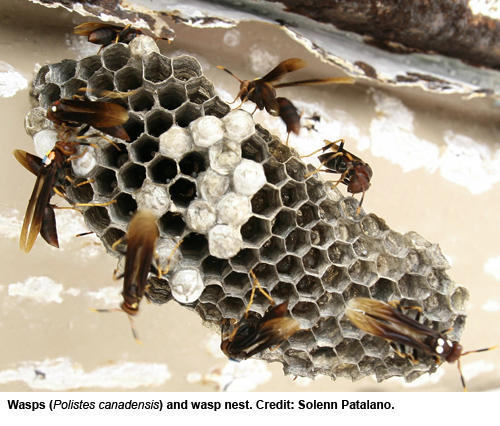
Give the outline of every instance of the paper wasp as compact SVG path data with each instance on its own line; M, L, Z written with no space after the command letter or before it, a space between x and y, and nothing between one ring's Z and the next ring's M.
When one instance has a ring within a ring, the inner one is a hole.
M277 100L279 108L279 115L285 124L287 128L287 136L286 145L288 145L288 139L291 132L292 132L298 135L301 127L300 123L301 115L295 106L287 99L282 97L278 97Z
M317 157L321 163L319 167L305 176L306 178L315 173L321 171L329 173L337 173L341 174L340 179L336 181L334 187L341 183L346 184L348 192L354 194L363 193L357 211L357 215L360 212L362 203L364 199L365 193L370 187L370 181L373 175L372 170L368 163L344 149L345 140L341 139L334 142L326 141L327 145L320 149L306 156L300 158L308 157L315 154L320 151L324 152L328 150L332 151L323 154ZM336 144L340 141L340 145ZM322 171L321 167L325 167Z
M252 80L242 80L227 69L221 66L217 66L231 75L240 82L240 90L233 102L240 98L243 103L249 100L256 104L256 109L262 110L265 108L268 113L274 116L280 116L280 108L276 94L276 89L286 87L310 85L335 84L350 84L354 83L354 79L349 77L337 77L329 78L304 80L286 83L276 84L289 73L303 68L307 66L307 62L298 58L292 58L282 62L263 77Z
M57 235L54 208L50 203L52 196L56 194L62 197L72 204L71 200L67 199L64 187L72 182L69 171L69 162L78 157L76 145L93 145L85 142L71 142L59 140L48 154L42 159L36 156L20 150L15 150L14 154L17 160L28 170L37 176L34 188L28 204L22 227L20 241L20 249L27 253L31 250L39 233L51 246L58 247ZM75 204L79 206L85 206L89 204Z
M128 111L122 106L112 102L98 102L85 99L77 96L75 99L61 99L53 103L49 108L47 112L47 118L59 126L65 128L77 127L83 125L92 126L99 131L111 136L119 138L129 142L130 138L123 126L129 119ZM78 133L84 133L88 128L88 126ZM102 93L109 94L115 93L103 91Z
M249 303L242 318L237 322L230 325L228 332L222 332L221 350L229 359L237 361L246 359L266 349L277 347L292 335L300 328L300 324L294 319L287 316L288 300L282 303L269 309L262 318L249 316L249 310L252 304L256 287L259 287L261 291L274 305L275 303L269 294L263 290L254 273L250 271L254 281L253 287ZM223 324L223 330L227 323L227 319Z
M347 318L357 327L372 335L382 338L388 341L399 356L404 357L409 357L413 362L417 362L417 350L421 351L434 357L437 364L441 362L441 358L450 363L457 363L464 391L468 390L461 370L460 357L472 353L486 351L496 348L496 346L467 352L463 352L463 347L457 341L453 342L445 335L452 329L441 332L436 331L418 322L422 309L417 306L402 308L398 302L385 303L377 300L366 298L354 298L347 301L346 314ZM403 309L417 311L417 318L413 319L403 313ZM413 354L406 354L405 345L414 349Z
M74 33L78 35L87 36L88 42L102 46L99 51L105 47L113 43L123 43L128 44L135 38L140 35L144 35L143 31L133 27L129 24L125 26L93 22L87 22L79 25L74 28ZM155 37L155 41L159 39L165 40L170 43L170 38Z
M164 274L168 273L170 260L174 253L182 242L182 240L176 245L168 259L166 271L162 271L156 251L156 246L159 236L159 232L157 224L157 219L153 211L146 209L142 209L136 211L132 217L128 230L125 236L119 239L112 245L112 249L116 250L118 245L126 238L127 246L125 254L125 265L122 273L118 274L114 271L114 279L124 278L122 295L124 300L120 306L121 310L128 314L129 318L138 314L140 301L143 298L148 286L147 280L150 270L160 278ZM139 342L134 328L132 324L132 332L135 339ZM99 309L98 312L108 312L113 311L108 309ZM153 263L153 258L156 258L156 267Z

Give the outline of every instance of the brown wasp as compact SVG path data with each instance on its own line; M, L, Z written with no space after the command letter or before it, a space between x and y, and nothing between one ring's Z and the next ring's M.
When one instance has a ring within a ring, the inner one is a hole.
M237 322L232 324L230 331L222 334L221 350L229 359L237 361L246 359L266 349L277 347L292 335L300 328L300 324L294 319L287 317L288 301L283 302L267 311L262 318L257 318L249 315L249 310L252 304L256 287L259 287L261 292L271 301L274 306L275 303L270 295L263 290L254 273L249 271L254 280L254 284L249 303L242 318ZM223 327L227 324L226 320Z
M344 149L345 140L341 139L334 142L326 141L327 145L320 149L308 155L300 158L305 158L315 154L320 151L324 152L328 150L333 151L317 156L321 164L317 169L307 174L306 178L315 173L320 171L330 173L337 173L341 174L340 179L336 181L334 187L341 183L346 184L348 192L354 194L363 193L356 213L359 214L364 197L371 184L370 183L373 173L371 168L368 163ZM336 144L340 141L340 145ZM323 170L320 168L325 167Z
M20 249L27 253L31 250L39 233L51 245L58 247L57 235L54 208L50 203L51 197L56 194L64 198L72 205L72 201L67 199L65 192L66 181L71 184L72 180L69 175L69 164L71 160L78 158L76 145L93 145L85 142L68 142L59 140L48 154L42 159L36 156L20 150L15 150L14 154L17 160L27 169L38 176L28 204L22 227L20 241ZM76 204L81 207L89 204Z
M287 127L287 136L286 145L288 145L288 141L290 133L292 132L298 135L301 127L300 123L301 115L295 106L287 99L282 97L278 97L277 100L279 108L279 115L280 117Z
M249 100L255 103L257 108L261 110L265 108L268 113L274 116L280 116L280 107L276 95L276 89L286 87L309 85L334 84L353 84L355 79L347 77L338 77L318 79L311 79L279 84L275 84L283 78L289 73L303 68L307 66L307 62L298 58L292 58L282 62L263 77L252 80L241 80L229 70L221 66L217 66L231 75L240 82L240 90L233 102L240 98L243 103Z
M61 99L53 103L49 108L47 112L47 118L62 128L77 127L83 125L88 126L78 133L84 134L90 125L99 131L114 137L129 141L130 137L122 126L128 121L129 117L127 110L122 106L112 102L97 102L78 97L74 99ZM103 93L111 94L114 92L104 92Z
M457 342L452 342L446 335L451 329L442 332L438 332L424 325L419 322L422 309L417 306L402 308L399 303L395 301L387 303L367 298L354 298L347 301L346 316L355 326L368 333L387 340L399 356L404 357L408 356L413 362L417 362L417 350L433 356L438 364L442 358L449 363L457 363L464 391L468 390L461 370L460 357L472 353L486 351L496 348L496 346L467 352L463 352L463 347ZM403 313L403 309L417 311L417 318L413 319ZM414 349L413 354L406 354L405 345ZM400 345L401 350L396 346Z
M102 45L99 51L105 47L113 43L123 43L128 44L135 38L140 35L144 35L143 31L133 27L129 24L125 26L116 25L104 23L91 22L87 22L79 25L74 28L74 33L78 35L87 36L89 42L95 44ZM170 38L155 37L155 40L161 39L170 42Z
M54 208L48 201L41 215L40 227L40 234L47 243L57 248L59 247L57 233ZM43 166L43 162L41 158L21 150L14 150L14 154L19 163L32 173L38 176ZM62 186L58 187L60 194L64 194L64 190ZM25 252L24 245L20 248ZM49 197L52 195L53 189L52 191Z

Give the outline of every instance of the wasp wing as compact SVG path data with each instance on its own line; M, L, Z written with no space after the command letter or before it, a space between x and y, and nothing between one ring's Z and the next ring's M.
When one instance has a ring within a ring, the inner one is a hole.
M294 82L282 83L274 86L276 89L279 88L296 86L315 85L339 84L352 84L355 82L355 78L345 77L331 77L333 78L312 79L296 81Z
M307 66L307 62L301 59L297 58L292 58L282 62L278 65L262 78L255 80L259 80L262 82L273 83L278 81L285 77L289 73L303 68Z

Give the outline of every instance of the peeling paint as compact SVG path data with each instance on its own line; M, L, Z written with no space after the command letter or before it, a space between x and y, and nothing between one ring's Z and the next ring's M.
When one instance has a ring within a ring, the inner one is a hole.
M19 297L25 299L30 299L36 302L43 303L48 303L53 302L58 303L62 303L61 293L63 292L63 285L57 283L48 277L42 276L37 276L33 277L30 277L23 282L14 283L8 285L8 295L11 297Z
M0 61L0 98L6 98L13 97L18 91L22 90L27 89L28 85L28 81L18 72L16 71L14 67L3 61Z

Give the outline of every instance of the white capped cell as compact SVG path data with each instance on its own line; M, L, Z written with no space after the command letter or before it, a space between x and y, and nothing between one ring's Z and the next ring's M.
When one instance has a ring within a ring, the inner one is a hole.
M159 263L162 269L162 273L167 273L166 270L171 271L175 269L178 264L182 261L182 254L177 245L179 241L176 241L170 238L160 238L157 243L156 248L159 258Z
M184 268L175 272L172 277L170 284L173 297L181 303L191 303L196 301L202 293L204 288L204 284L201 276L198 270L193 268Z
M190 124L193 139L195 144L201 147L208 147L222 140L224 135L224 128L221 120L214 116L205 116L197 119Z
M211 255L223 259L227 259L236 255L241 249L243 241L239 228L231 225L220 224L211 228L208 234L209 250Z
M197 180L201 196L207 200L210 201L216 200L226 193L228 189L230 184L230 180L228 176L223 176L211 169L209 169L204 173L200 174Z
M170 205L170 198L167 187L157 184L148 179L143 184L141 191L137 191L135 199L137 203L138 209L151 209L157 217L162 216L168 209Z
M201 233L205 233L215 224L216 220L216 215L215 210L212 204L206 201L202 200L198 200L191 202L186 212L186 223L193 231Z
M144 35L139 35L132 40L129 44L130 52L131 57L137 57L141 59L146 55L153 52L160 53L159 47L154 39L148 36Z
M236 192L245 195L252 196L262 188L266 182L266 178L262 164L244 158L239 165L234 169L233 180L234 188Z
M242 151L239 143L226 139L211 146L209 150L209 156L210 166L217 172L221 174L226 175L232 172L236 166L241 160Z
M233 192L229 192L221 198L217 204L216 211L217 209L217 220L219 223L230 224L234 226L241 226L248 220L252 213L252 209L249 197L237 194Z
M37 155L43 158L48 152L52 150L55 144L58 139L58 133L53 130L41 130L40 132L36 133L33 137L34 144Z
M255 133L255 124L251 114L245 111L240 109L236 109L228 113L222 120L225 126L226 133L226 137L229 139L240 142L246 139Z
M87 147L82 147L78 150L84 153L80 156L79 156L71 162L73 173L75 177L85 178L89 176L97 166L97 155L95 149L89 146Z
M159 153L177 160L192 150L193 142L191 132L187 129L176 126L174 126L159 136L160 145L159 149Z

